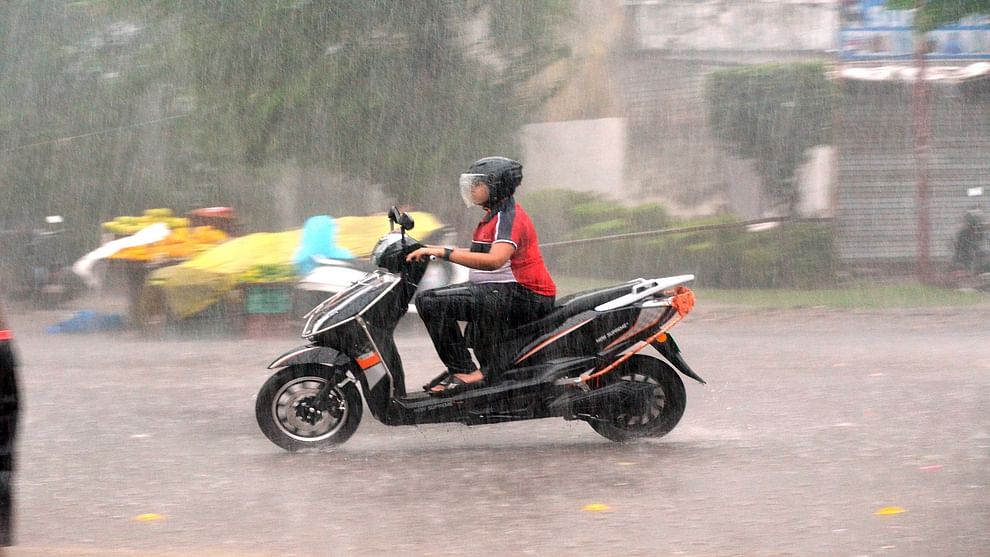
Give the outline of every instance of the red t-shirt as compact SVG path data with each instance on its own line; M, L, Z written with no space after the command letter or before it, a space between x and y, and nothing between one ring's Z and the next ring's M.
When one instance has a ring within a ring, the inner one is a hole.
M507 242L514 246L515 250L509 261L502 267L492 271L470 270L469 278L472 283L516 282L537 294L545 296L556 296L556 287L542 259L536 231L531 220L520 205L515 202L514 198L510 197L489 211L476 228L471 245L471 252L489 253L492 245L499 242Z

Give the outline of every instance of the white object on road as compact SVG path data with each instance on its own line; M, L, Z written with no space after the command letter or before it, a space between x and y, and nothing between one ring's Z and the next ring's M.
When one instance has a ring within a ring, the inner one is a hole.
M155 243L162 240L169 236L171 230L165 223L154 223L129 236L108 242L83 256L72 265L73 272L81 278L90 287L94 288L99 286L99 281L93 272L94 265L100 260L111 256L122 249Z

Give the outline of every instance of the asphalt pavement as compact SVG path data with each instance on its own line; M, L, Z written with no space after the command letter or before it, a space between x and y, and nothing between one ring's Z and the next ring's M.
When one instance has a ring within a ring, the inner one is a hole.
M610 443L585 424L555 419L476 427L453 424L389 428L375 421L368 411L355 437L335 451L289 454L268 443L253 421L254 395L268 374L266 363L300 341L288 332L261 339L216 336L204 331L153 339L130 332L50 335L43 328L72 312L16 310L11 315L20 357L24 407L17 472L15 557L73 556L226 557L365 555L962 556L990 555L990 319L985 308L845 312L821 309L770 311L708 306L699 298L698 309L673 331L686 357L708 386L686 379L688 407L678 428L662 439L625 445ZM416 315L408 317L397 337L414 389L441 367Z

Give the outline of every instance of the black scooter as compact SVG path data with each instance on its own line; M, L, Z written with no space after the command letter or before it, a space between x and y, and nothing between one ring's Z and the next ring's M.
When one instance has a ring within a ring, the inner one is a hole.
M386 425L456 422L472 425L552 417L586 420L596 432L614 441L663 436L675 427L685 410L685 389L677 371L704 384L685 362L669 330L694 307L694 294L682 284L694 279L693 275L634 280L611 287L585 292L558 300L554 311L539 320L498 331L467 332L483 370L493 347L516 354L511 367L495 385L484 385L449 396L435 396L424 392L406 393L403 365L392 335L413 297L429 262L406 262L406 255L423 245L405 233L415 226L411 218L393 207L388 214L393 231L378 240L371 259L380 268L308 312L302 335L310 343L283 354L268 366L277 370L263 385L256 398L256 418L263 433L276 445L290 451L342 444L357 430L363 411L361 392L373 416ZM663 359L639 353L648 346L653 346Z

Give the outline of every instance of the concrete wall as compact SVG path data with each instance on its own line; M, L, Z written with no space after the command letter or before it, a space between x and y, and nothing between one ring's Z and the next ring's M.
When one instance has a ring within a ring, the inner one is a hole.
M568 189L595 193L625 202L636 202L627 189L624 175L625 171L626 131L624 118L604 118L600 119L541 123L524 126L521 138L524 146L524 187L529 191L537 191L545 189Z
M753 170L753 162L733 157L708 124L704 93L705 76L718 70L767 63L784 63L826 59L833 44L837 21L836 2L819 0L793 1L714 0L697 2L675 1L657 2L627 2L627 51L616 59L626 101L629 141L626 175L627 188L641 198L657 199L669 203L677 214L692 215L728 210L744 218L761 217L771 209L763 198L761 180ZM819 215L830 202L821 198L831 187L821 154L817 154L811 170L805 170L801 188L814 193L808 211Z
M680 1L628 1L629 8L635 12L635 40L639 49L695 51L797 51L806 50L824 51L834 48L838 17L835 0L776 1L766 0L738 0Z
M798 171L798 180L801 190L801 200L798 207L798 211L802 216L815 217L833 217L833 196L835 149L829 146L820 146L810 149L807 154L808 160Z
M837 12L834 0L807 0L609 1L588 2L594 9L582 11L583 29L595 29L574 47L578 67L567 70L571 77L543 117L550 122L528 125L522 132L527 187L535 189L562 187L561 179L574 189L596 192L623 203L658 201L666 204L675 215L694 216L729 211L747 219L764 215L760 179L752 169L752 162L733 158L708 127L704 95L705 75L722 69L757 64L825 59L834 42ZM829 202L821 197L831 186L823 175L820 156L804 187L816 192L809 210L818 215Z

